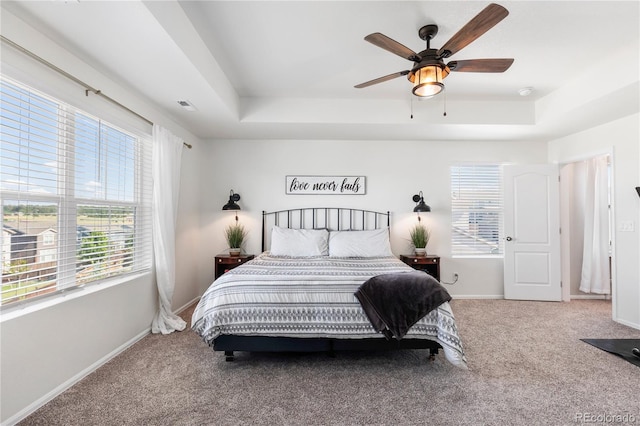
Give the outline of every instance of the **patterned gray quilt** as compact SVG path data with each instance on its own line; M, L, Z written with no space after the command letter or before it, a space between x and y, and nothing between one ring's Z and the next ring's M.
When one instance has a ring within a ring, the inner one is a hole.
M326 257L296 258L274 257L265 252L248 262L229 271L216 280L205 292L193 313L192 328L210 346L218 335L266 336L352 339L381 337L381 333L376 332L354 294L360 285L373 276L414 270L395 257L373 258L336 258ZM449 303L444 303L424 317L408 330L405 338L434 340L442 345L446 358L455 365L466 369L466 361L454 318Z

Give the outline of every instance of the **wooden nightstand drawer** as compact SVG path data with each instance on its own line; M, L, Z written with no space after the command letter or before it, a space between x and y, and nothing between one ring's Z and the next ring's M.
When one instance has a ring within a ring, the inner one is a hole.
M251 254L247 254L236 256L231 256L227 254L220 254L215 257L215 279L216 279L223 274L228 271L250 260L254 259L255 255Z
M440 280L440 257L435 255L427 255L423 256L411 255L401 255L400 258L401 261L417 270L422 270L428 273L438 280Z

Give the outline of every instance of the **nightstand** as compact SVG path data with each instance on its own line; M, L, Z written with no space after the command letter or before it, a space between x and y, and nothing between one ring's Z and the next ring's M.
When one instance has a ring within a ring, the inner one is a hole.
M251 254L244 254L237 256L232 256L228 254L219 254L215 256L215 279L216 279L226 272L250 260L254 259L255 255Z
M417 270L421 270L428 273L439 281L440 279L440 257L436 255L426 255L422 256L412 255L400 255L400 259L401 261Z

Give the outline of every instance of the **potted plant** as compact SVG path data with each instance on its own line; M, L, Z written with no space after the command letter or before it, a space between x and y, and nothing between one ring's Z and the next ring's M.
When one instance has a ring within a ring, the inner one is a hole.
M230 255L234 256L238 256L241 252L243 243L247 235L247 231L245 230L244 226L236 223L235 225L230 225L226 228L225 233L226 239L229 247L229 251Z
M410 235L411 243L413 244L416 255L426 255L426 247L428 243L430 235L429 231L423 224L417 223L410 231Z

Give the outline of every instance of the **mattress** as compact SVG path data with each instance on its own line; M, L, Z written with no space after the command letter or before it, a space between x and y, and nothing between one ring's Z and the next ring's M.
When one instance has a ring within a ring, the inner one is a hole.
M376 332L354 294L360 285L373 276L414 270L394 257L358 258L339 258L324 256L299 258L271 256L267 251L252 260L229 271L217 279L205 292L193 313L192 328L210 346L221 335L348 339L380 338L383 334ZM466 368L466 360L454 317L449 303L443 303L411 327L404 338L409 339L429 339L437 342L442 346L446 359L456 366Z

